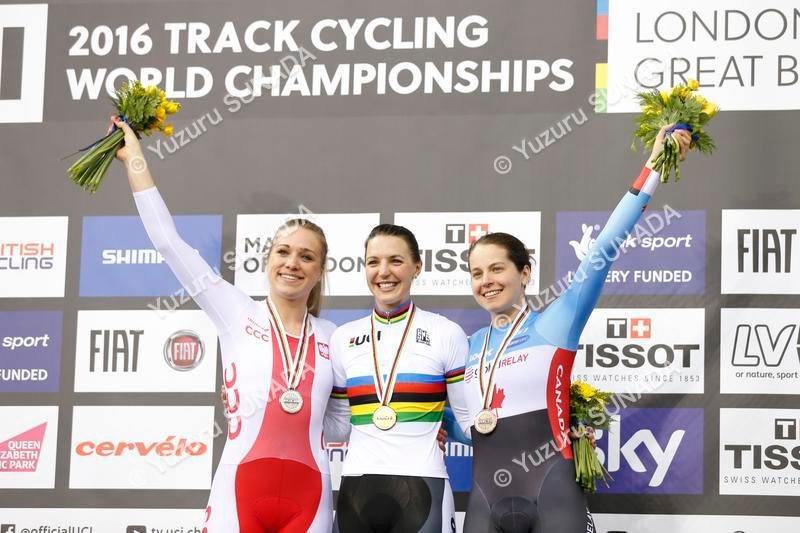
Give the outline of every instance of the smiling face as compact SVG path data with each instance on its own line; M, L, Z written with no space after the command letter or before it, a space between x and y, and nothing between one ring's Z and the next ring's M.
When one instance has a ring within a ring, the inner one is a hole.
M504 247L493 244L478 244L472 250L469 259L473 297L480 306L491 313L493 317L502 314L512 314L513 306L522 302L524 294L524 288L530 280L531 270L529 265L524 266L521 272L509 258L508 252Z
M294 227L278 232L275 237L268 256L267 267L270 286L270 295L288 300L295 300L300 299L307 301L310 293L320 280L323 273L323 253L322 244L318 235L311 230L301 227Z
M408 245L402 237L385 235L376 235L369 240L366 247L366 277L369 288L375 298L376 306L383 310L388 311L397 307L410 298L410 293L413 280L421 270L421 262L413 259Z

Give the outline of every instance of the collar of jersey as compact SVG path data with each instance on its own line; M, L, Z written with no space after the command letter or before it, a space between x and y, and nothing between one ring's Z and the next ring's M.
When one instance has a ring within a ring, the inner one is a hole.
M397 307L388 311L383 311L376 306L373 310L373 315L376 320L384 324L390 324L402 321L408 314L411 304L411 298Z

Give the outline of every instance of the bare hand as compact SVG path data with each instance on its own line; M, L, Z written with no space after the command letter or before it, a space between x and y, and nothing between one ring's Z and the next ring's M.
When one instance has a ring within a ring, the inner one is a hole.
M569 438L574 441L585 435L593 448L596 448L596 439L595 435L594 428L590 426L581 426L583 429L583 431L569 431Z
M681 161L685 160L688 151L691 143L691 132L680 129L669 134L675 142L677 140L679 151L679 157ZM668 130L676 125L674 124L668 124L661 128L656 138L648 163L652 163L663 150Z
M443 427L440 427L438 431L437 438L438 443L440 448L443 452L446 452L447 432Z
M124 146L117 151L116 157L128 166L136 157L143 158L141 146L136 135L127 123L123 121L117 116L112 115L111 118L113 125L122 130L124 134Z

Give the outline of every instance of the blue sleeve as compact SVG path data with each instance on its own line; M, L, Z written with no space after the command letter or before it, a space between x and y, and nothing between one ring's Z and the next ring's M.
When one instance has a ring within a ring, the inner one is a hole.
M462 430L453 411L449 406L445 406L443 421L443 426L448 435L448 439L457 442L468 445L472 445L472 441Z
M577 350L581 333L600 296L608 271L620 253L619 248L635 225L646 207L659 180L658 173L645 169L621 200L610 216L603 229L576 271L572 281L567 290L540 314L535 324L537 331L553 345L571 350Z

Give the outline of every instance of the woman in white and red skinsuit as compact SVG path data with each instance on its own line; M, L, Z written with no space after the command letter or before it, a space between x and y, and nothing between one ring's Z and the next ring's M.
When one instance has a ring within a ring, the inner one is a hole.
M113 122L125 132L125 145L116 155L125 164L139 213L149 237L184 287L190 288L196 302L208 314L218 329L230 425L224 451L214 476L203 532L216 533L277 531L285 533L331 532L333 518L328 460L323 444L323 424L327 440L346 441L351 427L348 418L336 419L325 415L332 387L332 374L328 342L335 325L317 317L328 244L320 227L304 221L289 222L277 231L268 255L267 266L270 290L268 300L257 302L224 280L178 235L171 217L149 173L138 139L127 125L114 116ZM280 399L287 388L287 366L291 372L293 361L301 361L305 352L305 360L297 365L294 407L302 403L298 412L289 413Z

